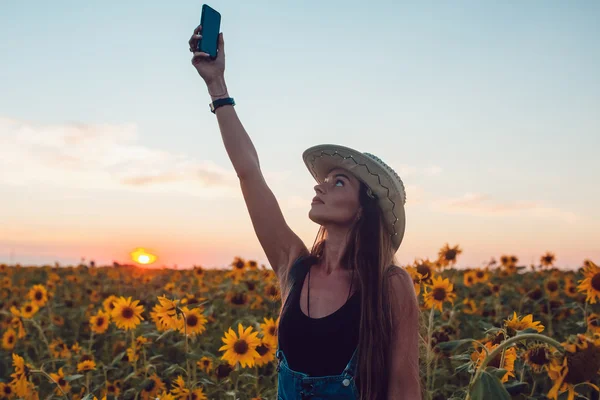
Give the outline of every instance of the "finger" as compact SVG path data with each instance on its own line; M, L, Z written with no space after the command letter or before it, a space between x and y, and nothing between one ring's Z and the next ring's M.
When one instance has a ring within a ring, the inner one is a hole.
M199 61L203 60L202 61L210 59L210 54L203 52L194 51L193 54L192 62Z
M202 39L202 35L196 34L194 34L190 39L188 43L189 43L190 49L195 49L197 46L198 41ZM194 51L192 50L191 50L189 51Z
M223 33L221 32L218 37L218 48L220 51L224 51L224 44Z
M202 28L201 24L200 26L199 24L194 30L194 34L199 34L201 32Z

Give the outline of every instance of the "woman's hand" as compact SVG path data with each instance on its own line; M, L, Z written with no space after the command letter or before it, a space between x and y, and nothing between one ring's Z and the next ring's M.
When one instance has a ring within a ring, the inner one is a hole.
M201 33L202 27L200 24L194 31L192 36L189 41L190 51L193 52L193 57L191 61L194 66L209 88L222 82L224 82L225 58L223 34L219 32L218 41L218 45L217 58L213 60L208 53L196 51L198 42L202 37Z

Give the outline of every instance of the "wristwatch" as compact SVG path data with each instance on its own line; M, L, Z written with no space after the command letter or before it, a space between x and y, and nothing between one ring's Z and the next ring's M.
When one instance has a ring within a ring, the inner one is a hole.
M226 105L230 105L235 106L235 102L233 98L229 97L225 98L218 99L209 104L211 112L215 113L216 109L222 106Z

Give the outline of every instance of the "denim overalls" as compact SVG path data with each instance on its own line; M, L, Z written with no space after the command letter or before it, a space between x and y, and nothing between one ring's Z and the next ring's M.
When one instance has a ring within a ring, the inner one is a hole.
M302 400L306 399L317 400L358 400L359 396L354 377L356 373L358 347L354 352L346 367L340 375L334 375L318 377L314 377L290 369L283 351L277 348L276 355L278 362L277 370L278 372L278 395L277 400Z

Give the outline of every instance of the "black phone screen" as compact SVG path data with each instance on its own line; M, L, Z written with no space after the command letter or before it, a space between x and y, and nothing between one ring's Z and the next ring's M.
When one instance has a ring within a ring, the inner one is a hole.
M217 11L205 4L202 7L201 23L202 29L201 33L202 37L198 44L198 50L210 54L211 58L216 58L218 45L218 37L220 29L221 15Z

